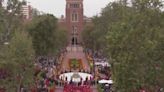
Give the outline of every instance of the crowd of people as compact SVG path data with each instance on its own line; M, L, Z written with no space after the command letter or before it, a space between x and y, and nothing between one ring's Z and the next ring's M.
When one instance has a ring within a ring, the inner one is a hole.
M103 91L104 92L113 92L111 86L113 85L109 84L102 84L101 87Z
M55 86L55 85L59 85L60 86L64 85L62 81L58 79L58 75L57 73L58 67L60 63L59 60L60 62L66 52L66 49L61 49L58 54L54 57L44 56L40 56L36 58L35 63L35 74L34 72L35 85L34 85L35 87L31 89L32 91L33 92L54 92Z
M38 67L42 69L47 68L52 68L57 65L56 59L53 57L41 56L37 58L36 57L36 62L35 63Z
M77 72L79 72L91 74L93 72L86 70L82 69L78 69L78 70L75 71ZM61 71L61 74L66 73L73 72L76 70L71 69L69 70Z
M88 56L89 54L89 57L91 57L93 61L94 68L94 72L96 68L97 69L100 75L100 77L99 75L100 79L105 78L105 79L109 79L111 75L111 74L110 70L111 66L109 63L109 59L108 61L107 57L105 57L102 53L102 51L95 51L88 49L86 49L85 52Z
M39 90L39 92L48 92L48 89L52 87L53 89L54 85L54 70L55 70L57 65L56 58L53 57L41 56L37 58L36 57L35 66L36 68L34 76L35 78L35 82L37 90Z
M98 82L99 81L92 80L88 80L88 78L86 78L86 79L83 83L82 78L80 82L74 82L73 83L72 78L70 82L66 82L64 86L64 92L92 92L91 87L92 86L96 85Z
M92 92L91 87L87 85L81 86L67 85L65 85L64 88L64 92Z
M106 58L108 57L105 57L102 53L104 52L100 51L94 51L90 49L86 49L85 52L88 56L89 54L90 59L91 57L93 62L94 67L94 71L98 74L96 75L98 78L98 80L104 80L102 79L106 80L110 80L111 78L111 73L110 68L111 70L111 65L109 63L109 59ZM101 84L100 83L101 86L101 90L102 88L103 92L111 92L111 84L105 83Z
M2 87L0 87L0 92L6 92L6 89Z

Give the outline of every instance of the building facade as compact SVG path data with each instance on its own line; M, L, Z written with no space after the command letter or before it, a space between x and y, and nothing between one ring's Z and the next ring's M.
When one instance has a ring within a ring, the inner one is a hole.
M32 9L31 5L25 4L26 5L22 5L22 9L21 10L23 17L24 20L31 20L32 18Z
M60 28L63 28L67 30L68 32L68 44L74 45L81 44L82 42L82 32L84 28L85 25L92 22L91 19L85 16L84 17L83 0L66 0L65 16L64 18L64 15L62 15L58 22Z
M80 44L82 41L81 33L83 30L84 25L83 16L84 18L83 11L83 0L66 0L65 16L64 18L63 14L59 20L59 25L65 27L67 29L68 33L68 38L69 44L76 45L76 44Z
M83 0L66 0L66 13L65 11L66 15L65 13L66 17L66 25L69 32L68 31L69 36L67 37L69 37L69 41L71 41L71 44L78 44L82 42L81 33L83 30Z

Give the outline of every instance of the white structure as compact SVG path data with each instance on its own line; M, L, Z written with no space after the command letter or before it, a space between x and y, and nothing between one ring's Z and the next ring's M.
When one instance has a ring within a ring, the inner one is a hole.
M99 80L98 83L103 84L113 84L113 80L108 80L102 79L104 80Z
M32 10L31 5L27 4L26 5L22 5L22 10L21 11L25 20L30 20L31 18L31 14Z
M86 79L87 78L89 79L87 80L92 80L93 76L91 74L79 72L72 72L68 73L65 73L60 75L59 77L61 80L70 82L72 78L73 83L74 82L80 82L80 81L84 82ZM67 81L66 79L67 77ZM81 81L81 79L82 79L82 80Z
M95 62L96 67L97 66L101 66L106 67L104 66L108 67L112 67L111 66L108 62Z

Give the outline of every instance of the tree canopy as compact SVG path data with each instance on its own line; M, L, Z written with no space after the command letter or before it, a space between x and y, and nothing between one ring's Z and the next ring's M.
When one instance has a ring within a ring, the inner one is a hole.
M4 79L2 80L0 79L1 84L7 89L7 92L14 92L12 91L18 89L20 85L25 85L23 86L28 87L32 85L33 83L33 73L34 61L35 54L33 49L32 42L31 38L28 36L27 32L21 31L15 31L15 32L12 38L11 39L10 43L4 47L3 48L3 54L1 54L0 69L6 69L4 70L9 71L9 75ZM17 84L19 85L14 85Z
M128 3L127 0L121 0L116 2L110 3L103 9L101 15L93 18L94 27L87 28L87 30L83 30L89 33L85 38L95 39L89 42L91 40L87 40L88 43L90 43L88 47L92 49L96 45L99 51L102 49L107 56L112 59L110 62L112 65L112 77L114 81L114 86L117 91L122 92L135 92L141 88L144 88L150 91L155 92L157 86L163 87L164 77L164 61L164 56L163 58L164 51L163 47L164 41L164 13L161 9L164 4L158 0L130 0L131 4ZM95 44L91 44L94 42Z
M30 34L32 38L34 49L36 53L38 56L43 55L47 55L51 54L54 55L56 51L57 50L61 48L64 44L66 40L66 36L65 31L61 30L58 29L57 24L57 20L54 16L49 14L44 14L46 15L41 15L35 18L31 23L27 29L27 30Z
M7 74L3 74L4 78L0 79L0 83L1 87L5 87L6 91L9 92L16 92L20 87L22 84L25 88L27 87L28 88L33 85L34 81L33 79L34 75L34 60L36 56L43 55L50 55L48 54L55 55L53 54L58 52L56 51L64 46L65 46L67 35L65 30L62 30L57 27L57 20L54 16L49 14L39 15L37 10L33 11L34 12L33 16L34 18L29 22L25 22L22 18L21 8L25 1L21 2L18 0L7 0L7 4L6 4L5 8L0 6L0 72L2 75L2 70L6 72L7 72Z
M21 24L22 19L22 15L21 10L22 2L21 2L18 0L7 0L7 3L5 9L4 7L0 7L0 40L1 44L5 42L6 41L7 41L11 38L12 34L13 31L20 27L21 27L22 23Z

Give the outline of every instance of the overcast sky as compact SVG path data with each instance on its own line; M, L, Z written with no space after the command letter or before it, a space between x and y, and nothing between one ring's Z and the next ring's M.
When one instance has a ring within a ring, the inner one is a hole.
M65 15L65 0L26 0L31 3L29 4L31 5L35 8L36 8L40 11L42 11L46 13L50 13L55 15L56 17L60 17L61 15ZM84 15L88 16L89 17L93 16L94 15L99 14L102 8L104 8L110 1L114 1L112 0L84 0Z

